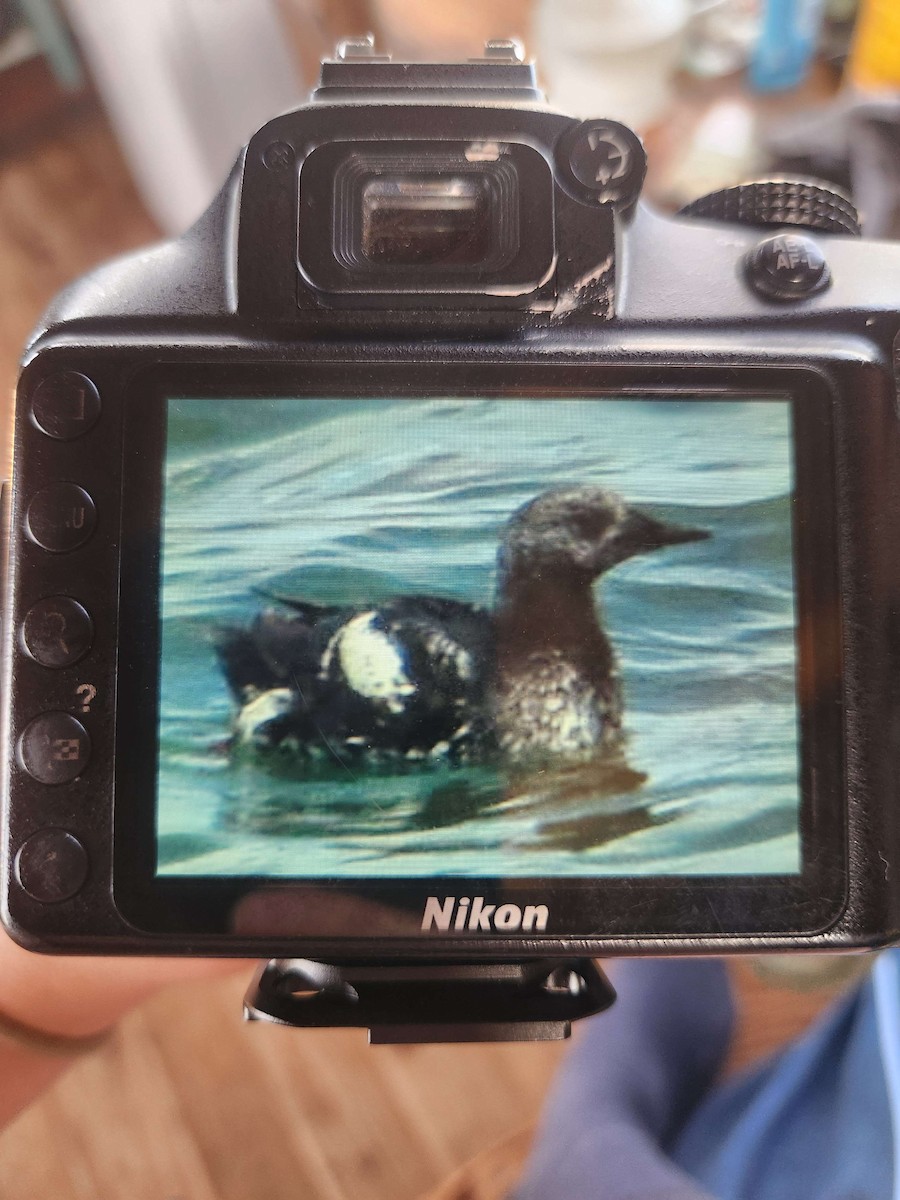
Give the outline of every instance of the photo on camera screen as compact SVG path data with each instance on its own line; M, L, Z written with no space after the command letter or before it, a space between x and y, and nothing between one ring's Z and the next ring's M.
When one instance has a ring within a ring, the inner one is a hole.
M315 878L793 876L801 870L796 608L792 546L793 450L789 399L644 396L623 398L168 398L163 507L156 870L162 876Z

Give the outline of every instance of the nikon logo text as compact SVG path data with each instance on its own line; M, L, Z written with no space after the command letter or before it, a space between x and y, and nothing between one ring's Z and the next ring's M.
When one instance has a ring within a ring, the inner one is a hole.
M436 897L427 898L421 927L423 931L469 931L534 932L546 930L549 916L548 906L544 905L526 905L524 909L514 904L486 904L483 897L477 896L471 899L467 897L446 897L442 900Z

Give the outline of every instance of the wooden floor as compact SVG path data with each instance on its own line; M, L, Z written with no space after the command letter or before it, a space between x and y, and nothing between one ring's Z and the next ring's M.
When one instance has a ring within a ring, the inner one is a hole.
M160 236L136 194L116 144L103 118L91 107L82 107L72 122L55 122L55 130L26 141L19 151L0 160L0 396L10 397L23 344L49 300L62 286L101 261ZM8 424L4 423L4 448L8 447Z
M179 990L157 1000L127 1021L113 1044L79 1066L0 1139L0 1194L6 1200L305 1200L404 1200L418 1197L472 1154L532 1119L558 1054L553 1046L367 1048L363 1033L299 1032L240 1024L241 983Z
M302 1034L240 1023L240 1002L245 979L170 991L130 1018L107 1047L82 1063L0 1137L0 1196L5 1200L406 1200L422 1196L469 1157L532 1123L561 1050L558 1046L367 1048L362 1033L314 1032ZM10 395L20 346L45 303L62 284L100 259L150 239L155 232L134 191L104 119L95 113L63 124L55 132L0 161L0 395ZM788 999L745 982L743 992L751 1014L743 1024L737 1054L743 1059L786 1037L821 1001Z

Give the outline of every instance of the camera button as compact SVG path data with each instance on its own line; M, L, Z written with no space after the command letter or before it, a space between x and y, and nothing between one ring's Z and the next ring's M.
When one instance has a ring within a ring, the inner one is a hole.
M28 724L19 739L19 758L27 773L42 783L52 785L67 783L77 778L87 765L91 750L90 736L83 725L71 714L63 712L50 712L39 715Z
M25 520L26 532L31 541L43 549L53 553L67 552L77 548L90 538L96 523L96 511L93 501L86 491L77 485L69 482L58 482L40 490L29 503Z
M559 165L575 185L582 198L592 202L609 203L619 208L627 208L637 201L646 172L647 158L641 141L630 129L617 122L606 120L588 120L574 125L560 140L557 151Z
M768 298L783 301L802 299L824 289L831 282L825 255L813 239L795 233L782 233L761 241L747 256L745 262L748 281L757 292Z
M20 847L15 860L15 874L20 885L29 896L42 903L56 903L70 899L83 887L88 875L89 862L86 850L74 835L63 829L51 828L41 830L30 836Z
M48 376L37 385L32 396L31 412L35 425L49 437L60 440L71 440L88 431L98 420L101 408L99 393L91 380L78 372L64 371Z
M40 600L27 612L22 625L22 641L28 654L41 665L50 668L63 668L78 662L90 649L93 638L93 623L86 609L75 600L65 596L53 596Z

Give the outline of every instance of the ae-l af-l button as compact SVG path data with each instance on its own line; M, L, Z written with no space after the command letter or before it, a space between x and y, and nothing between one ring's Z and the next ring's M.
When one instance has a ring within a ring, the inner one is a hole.
M68 482L58 482L42 489L35 494L28 506L25 521L26 534L34 544L52 553L61 553L73 550L85 543L90 537L96 525L96 510L90 495L78 485Z

